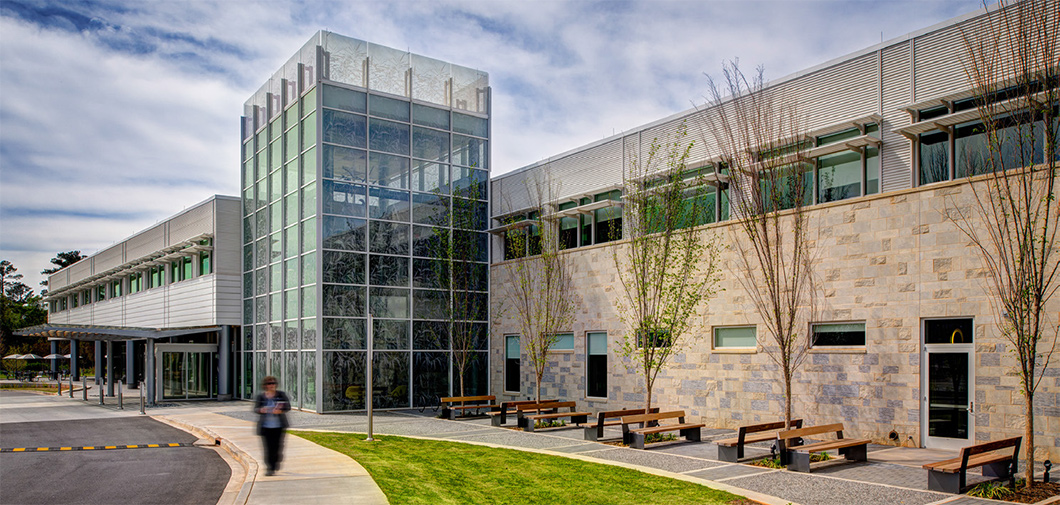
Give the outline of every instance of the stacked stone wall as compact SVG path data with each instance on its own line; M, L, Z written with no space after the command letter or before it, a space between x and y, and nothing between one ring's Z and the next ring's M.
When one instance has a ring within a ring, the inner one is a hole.
M999 334L984 269L969 239L946 216L947 209L958 206L968 210L974 200L969 182L965 180L817 206L810 211L815 258L816 309L802 332L807 335L811 322L865 322L867 344L862 348L840 349L808 348L794 381L793 414L811 424L843 422L852 436L868 437L884 444L893 429L903 442L921 443L921 329L924 318L972 317L974 321L974 441L983 441L1024 434L1024 406L1011 345ZM700 233L716 235L725 246L719 258L724 268L719 293L697 313L687 348L658 376L653 393L652 406L686 410L691 417L719 428L782 418L784 400L779 370L767 349L770 338L742 283L733 241L741 238L731 222L705 226ZM577 401L580 409L609 410L642 406L645 401L644 382L619 351L626 330L617 311L621 287L613 261L613 250L620 242L567 251L572 269L578 309L571 330L575 335L574 351L554 352L542 385L542 395ZM1060 459L1060 364L1054 359L1035 397L1036 442L1043 457ZM586 332L608 331L608 398L586 398ZM503 263L492 267L494 318L492 329L492 363L503 363L503 335L520 333L513 319L498 310L504 302L507 276ZM743 351L711 349L713 326L757 325L758 349ZM534 397L534 376L524 359L520 394L503 394L503 366L491 370L494 393L505 398ZM1060 311L1060 299L1053 300L1049 313L1053 319Z

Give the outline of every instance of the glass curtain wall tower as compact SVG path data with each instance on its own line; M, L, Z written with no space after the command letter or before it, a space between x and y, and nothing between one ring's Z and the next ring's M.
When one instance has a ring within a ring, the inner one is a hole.
M465 374L465 394L485 394L488 390L488 210L490 90L486 73L320 30L245 104L242 124L243 276L243 335L238 356L238 396L250 399L265 375L277 375L296 408L324 412L365 409L368 314L374 318L373 405L377 408L398 408L436 404L436 397L459 393L451 332L471 334L470 365Z

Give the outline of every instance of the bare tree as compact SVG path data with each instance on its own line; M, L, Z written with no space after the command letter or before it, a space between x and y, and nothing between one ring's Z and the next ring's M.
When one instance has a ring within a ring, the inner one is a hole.
M737 271L735 275L762 317L770 342L762 347L778 367L784 389L784 421L789 427L792 419L792 384L795 373L804 360L808 346L806 330L814 310L815 293L812 283L812 242L809 237L809 218L806 207L812 203L812 171L800 154L806 146L802 122L795 103L767 88L761 66L749 78L734 60L723 67L724 82L718 83L710 79L708 89L711 109L703 115L707 130L727 167L732 195L730 199L736 223L730 227Z
M622 354L631 360L643 378L646 391L645 408L650 410L655 381L672 357L683 352L697 335L691 332L692 320L700 306L716 294L720 271L717 239L712 232L696 229L706 208L702 196L706 183L699 171L689 171L687 164L692 143L687 140L686 126L682 124L671 141L664 143L654 139L645 155L633 155L624 176L624 215L625 241L612 248L613 259L622 285L622 297L618 305L620 316L627 327L622 344Z
M535 375L535 399L541 400L541 383L548 366L550 349L555 345L561 332L569 330L574 320L575 294L570 273L569 255L562 253L559 248L559 220L549 211L555 188L549 171L545 169L539 177L526 182L529 206L517 217L510 218L506 224L514 224L519 220L526 220L528 226L518 226L506 233L506 248L527 257L506 262L505 267L509 282L505 303L513 312L523 339L523 346Z
M1060 211L1056 183L1058 164L1058 102L1060 19L1055 1L1042 0L1000 4L989 11L977 30L963 33L966 53L962 63L976 96L976 103L982 123L979 133L981 150L977 156L962 156L964 166L956 167L965 175L986 174L971 182L972 203L963 207L951 200L946 215L970 240L982 263L999 331L1010 344L1018 359L1016 369L1025 403L1025 427L1026 487L1032 487L1034 459L1034 395L1056 350L1058 326L1046 306L1060 286L1057 275L1060 264L1057 239Z

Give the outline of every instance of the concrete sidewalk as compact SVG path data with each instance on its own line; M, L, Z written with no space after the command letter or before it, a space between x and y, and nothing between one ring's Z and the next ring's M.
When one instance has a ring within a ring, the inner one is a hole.
M313 503L382 505L388 503L387 498L365 469L355 461L347 456L292 435L285 436L284 459L279 471L273 476L265 476L263 448L254 423L214 412L207 408L182 408L154 415L155 419L174 425L208 439L220 439L223 447L247 470L239 483L238 468L233 469L233 480L218 504L251 505Z

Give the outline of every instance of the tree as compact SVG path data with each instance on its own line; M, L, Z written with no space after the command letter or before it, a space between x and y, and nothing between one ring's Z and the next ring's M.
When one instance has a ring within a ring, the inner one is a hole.
M631 361L642 377L646 391L645 408L650 410L655 381L672 357L683 352L696 335L690 331L697 308L716 294L720 271L717 239L711 232L694 229L703 211L701 193L706 183L704 177L688 170L687 163L692 144L686 141L687 131L683 123L671 141L664 144L657 139L653 140L645 156L634 154L624 175L625 242L612 248L612 255L622 289L617 311L628 329L622 340L621 353Z
M36 296L32 289L21 282L22 274L17 273L17 269L9 260L1 260L0 265L0 278L2 278L2 288L0 288L0 354L7 355L7 351L18 345L38 344L41 340L34 337L19 337L13 334L15 330L43 323L47 320L47 314L42 305L40 297Z
M559 216L552 215L548 209L554 190L551 175L546 169L539 178L527 182L528 206L517 218L510 218L506 224L515 224L517 219L525 219L530 226L520 227L509 231L506 236L507 248L518 251L527 257L505 262L509 283L506 293L506 305L514 311L516 321L523 338L523 346L535 375L535 399L541 400L541 383L549 362L549 353L563 331L569 330L574 319L574 289L570 273L569 256L559 250Z
M812 201L812 172L798 154L805 148L802 122L795 103L767 89L762 66L749 79L734 60L723 67L724 82L718 83L709 78L708 88L711 110L704 114L708 131L727 166L733 195L731 201L735 222L731 229L737 278L762 318L770 341L763 347L780 372L784 393L784 421L789 428L792 418L792 384L795 373L805 358L808 341L804 333L814 310L815 293L812 283L812 244L808 237L809 217L806 208Z
M986 148L982 156L965 156L966 166L956 167L968 175L985 174L970 183L971 205L961 206L951 199L946 215L969 239L985 270L985 281L1000 334L1011 344L1025 405L1024 444L1026 461L1025 486L1033 486L1034 448L1034 395L1056 350L1058 326L1046 306L1060 288L1060 256L1057 251L1060 208L1056 186L1057 170L1060 166L1058 114L1060 71L1057 66L1060 23L1055 1L1025 1L1008 5L1003 1L989 12L978 30L962 34L966 51L962 63L975 94L981 124L980 133Z
M432 263L435 275L447 289L446 314L450 345L454 368L459 378L459 396L465 396L467 371L477 358L476 350L485 338L481 331L481 326L473 322L485 320L488 309L488 297L484 294L488 289L488 266L478 262L486 260L481 256L482 248L476 241L477 231L485 227L485 209L479 198L484 192L479 183L473 182L465 187L456 188L452 197L451 227L435 228L432 244L433 254L442 261ZM445 219L437 224L450 224Z
M61 252L57 253L56 257L53 258L49 261L56 266L52 268L47 268L41 271L41 274L50 275L87 257L86 255L82 255L78 249L73 251ZM39 283L43 286L47 286L47 278Z

